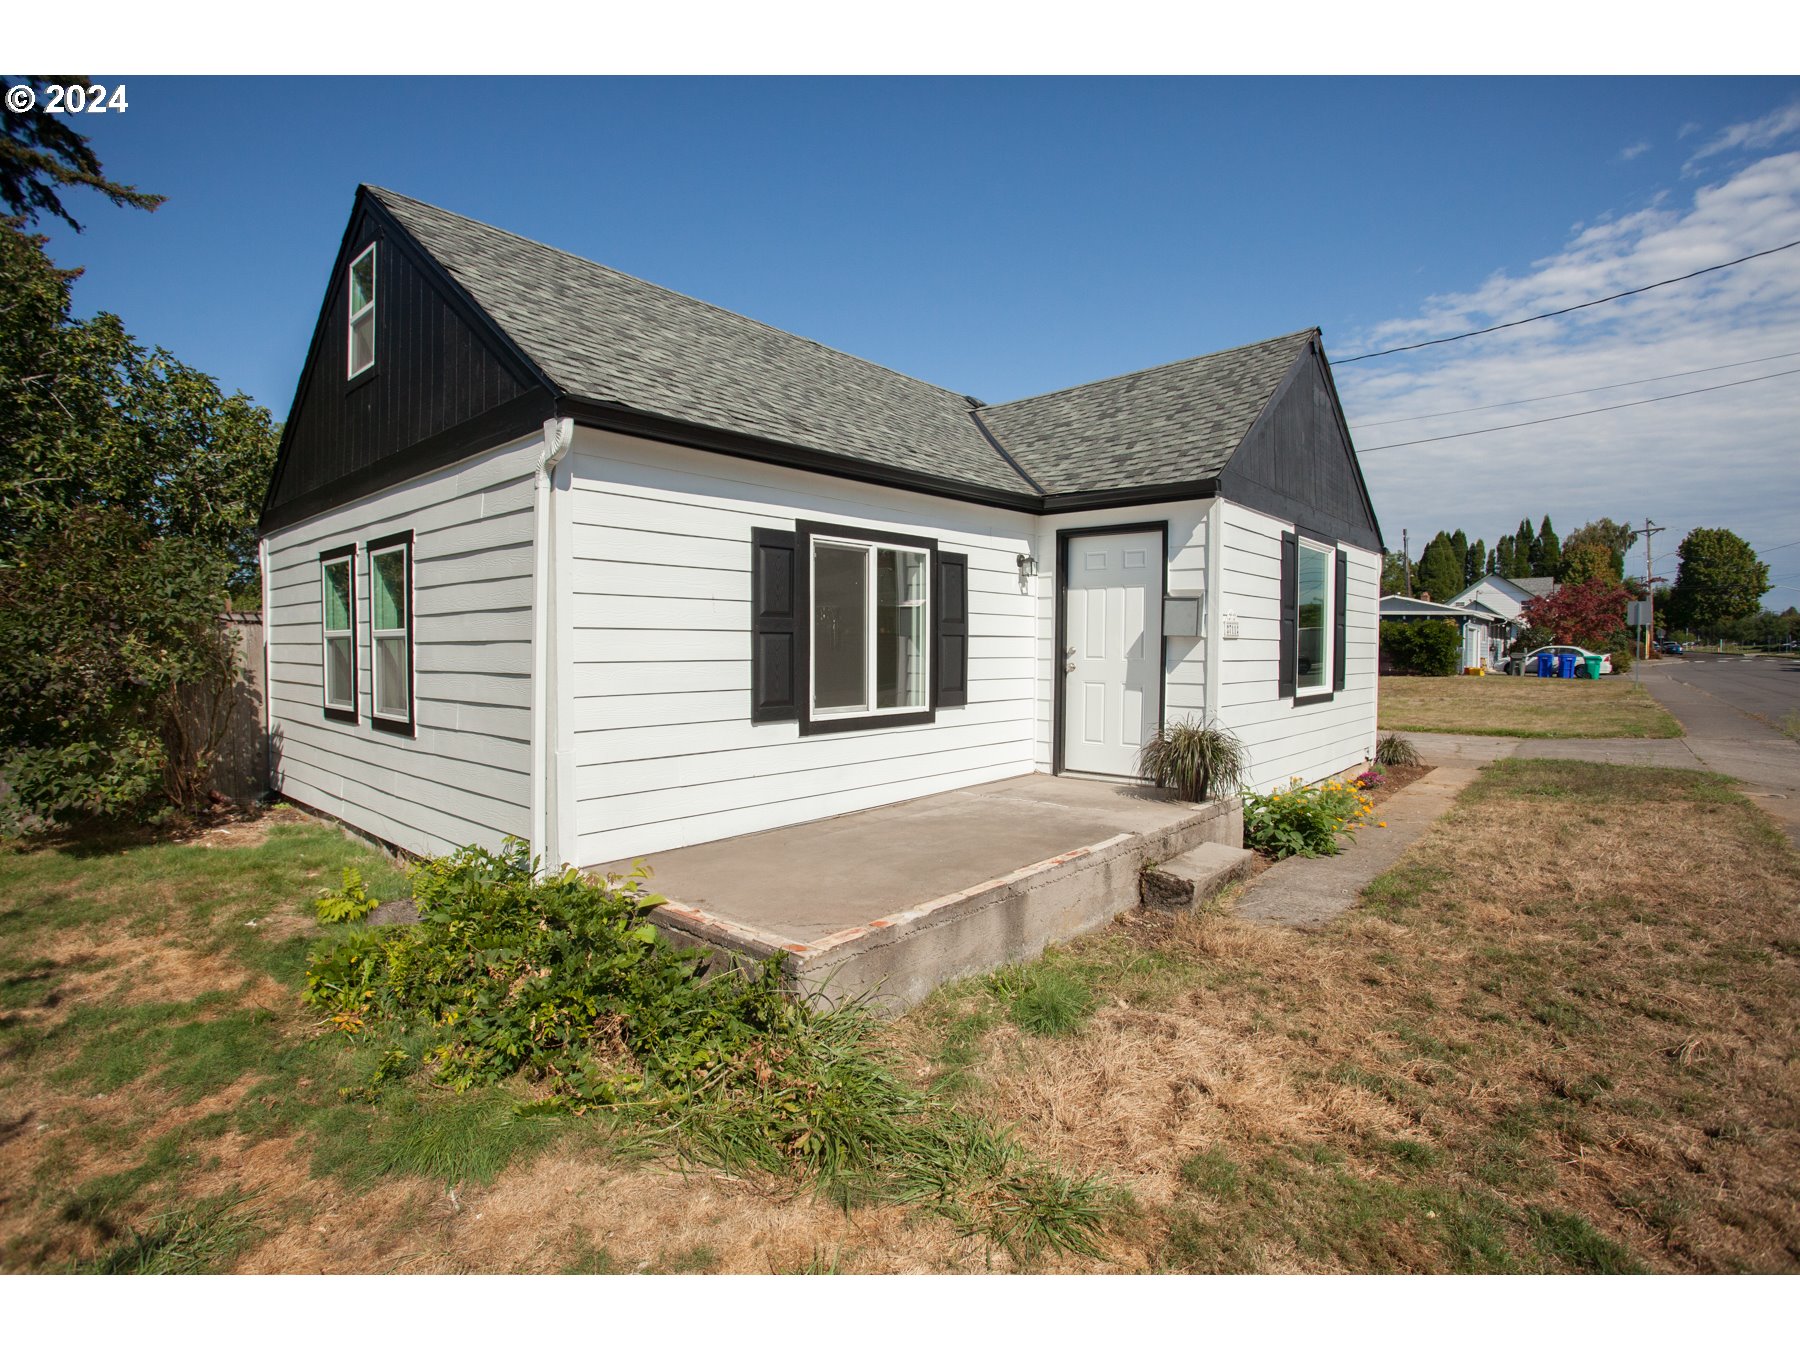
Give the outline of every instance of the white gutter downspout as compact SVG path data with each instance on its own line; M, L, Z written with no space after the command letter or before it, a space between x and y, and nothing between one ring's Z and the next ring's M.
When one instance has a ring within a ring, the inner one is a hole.
M555 872L572 859L574 841L561 826L565 808L572 814L573 803L562 800L569 794L559 779L565 758L561 751L561 736L571 731L558 712L561 696L561 662L567 646L558 640L560 625L568 616L557 603L558 588L569 581L558 566L563 532L558 529L557 486L567 487L567 471L561 472L562 483L556 481L572 442L573 419L552 417L543 424L543 448L535 471L533 573L534 578L532 703L531 850L547 871Z
M1223 722L1221 715L1223 646L1223 629L1226 600L1223 560L1224 538L1224 504L1216 489L1205 515L1205 555L1203 618L1203 694L1206 719Z

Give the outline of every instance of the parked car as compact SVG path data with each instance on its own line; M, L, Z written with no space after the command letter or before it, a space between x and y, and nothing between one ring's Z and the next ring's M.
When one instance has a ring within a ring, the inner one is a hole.
M1559 658L1566 653L1576 656L1578 677L1585 677L1585 658L1596 656L1600 658L1600 674L1612 674L1612 663L1609 655L1591 652L1576 646L1565 644L1554 644L1533 649L1526 653L1508 658L1506 669L1509 674L1520 675L1532 675L1536 673L1538 656L1542 653L1549 653Z
M1685 648L1683 644L1677 641L1668 640L1657 643L1657 650L1666 655L1685 655Z

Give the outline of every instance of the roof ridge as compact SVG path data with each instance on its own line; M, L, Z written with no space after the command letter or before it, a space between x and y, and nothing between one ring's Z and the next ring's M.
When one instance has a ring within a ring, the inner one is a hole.
M973 396L937 384L795 332L608 265L576 253L376 184L362 183L362 187L382 198L393 198L518 241L529 246L565 257L725 316L755 325L783 338L803 342L822 350L957 399L972 400Z
M1303 336L1322 335L1322 330L1315 326L1289 333L1158 364L1147 367L1019 398L1005 402L985 405L990 410L1003 410L1040 399L1054 397L1198 362L1255 348L1269 346Z

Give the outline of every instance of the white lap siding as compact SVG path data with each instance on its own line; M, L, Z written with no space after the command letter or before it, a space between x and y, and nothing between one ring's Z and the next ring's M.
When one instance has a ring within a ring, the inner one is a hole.
M1021 589L1016 556L1030 550L1036 523L1027 516L578 427L570 499L574 557L569 584L573 657L563 676L573 680L577 862L585 866L838 814L1026 773L1034 767L1033 595ZM792 530L800 518L923 537L969 557L969 703L939 710L931 724L800 737L796 722L751 724L751 530Z
M1058 531L1116 527L1123 532L1167 526L1167 595L1197 598L1205 593L1206 501L1188 501L1045 516L1037 519L1036 555L1039 561L1039 599L1035 620L1035 685L1039 707L1034 739L1035 766L1042 772L1052 771L1055 699L1063 677L1063 657L1056 644ZM1199 637L1166 637L1163 644L1164 724L1185 717L1203 719L1206 711L1204 645ZM1149 602L1159 605L1163 597L1157 594Z
M533 472L542 441L496 450L348 504L268 536L269 703L274 745L275 786L286 795L411 852L435 855L469 842L494 847L508 834L530 838L533 509ZM409 737L371 727L368 541L408 530L413 532L415 736ZM322 711L320 551L355 544L357 722L330 721Z
M1215 598L1221 615L1228 610L1237 615L1239 637L1222 641L1219 717L1250 749L1252 786L1263 792L1297 777L1311 783L1361 763L1374 749L1376 712L1377 622L1380 558L1370 551L1340 543L1347 560L1346 687L1326 702L1300 706L1278 694L1280 594L1280 537L1294 526L1229 501L1222 504L1221 593Z

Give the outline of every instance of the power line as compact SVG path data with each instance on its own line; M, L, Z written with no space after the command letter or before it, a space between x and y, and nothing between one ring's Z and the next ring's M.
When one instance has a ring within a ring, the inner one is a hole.
M1387 449L1413 446L1554 422L1684 397L1800 373L1800 367L1783 371L1706 387L1544 418L1534 419L1518 423L1447 434L1359 450L1358 455Z
M1471 331L1335 360L1331 364L1339 366L1362 360L1424 348L1491 333L1533 322L1570 313L1687 280L1800 246L1800 239L1785 244L1678 276L1555 310Z
M1800 351L1796 351L1709 367L1576 390L1557 394L1469 407L1388 420L1350 424L1351 430L1400 424L1479 411L1522 405L1671 379L1735 368L1763 362L1800 356Z

